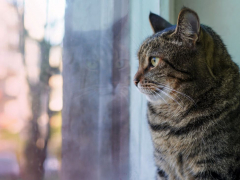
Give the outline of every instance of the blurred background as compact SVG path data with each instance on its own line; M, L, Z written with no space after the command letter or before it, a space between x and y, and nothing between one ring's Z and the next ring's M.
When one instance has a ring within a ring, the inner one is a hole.
M40 0L0 0L0 94L0 180L17 179L27 179L32 180L43 179L45 168L45 179L59 179L59 170L61 162L61 120L62 98L62 43L64 32L64 24L65 0L52 0L48 1Z
M239 16L240 1L234 0L230 2L219 0L208 1L176 0L87 0L0 0L0 180L134 180L150 180L155 178L155 171L152 145L146 118L146 100L137 90L132 82L133 77L138 67L137 52L140 45L144 39L152 34L148 19L149 11L153 12L162 16L173 24L176 23L178 13L183 6L190 7L198 13L201 23L211 26L223 39L235 62L240 63L239 37L238 32L240 24L237 20Z

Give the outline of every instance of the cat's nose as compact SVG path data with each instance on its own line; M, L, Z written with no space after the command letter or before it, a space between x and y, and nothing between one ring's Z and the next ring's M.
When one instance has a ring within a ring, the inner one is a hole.
M142 71L138 71L135 75L134 77L134 81L133 79L135 86L136 84L136 87L142 78Z
M139 80L138 79L134 79L134 83L136 87L137 86L139 82Z

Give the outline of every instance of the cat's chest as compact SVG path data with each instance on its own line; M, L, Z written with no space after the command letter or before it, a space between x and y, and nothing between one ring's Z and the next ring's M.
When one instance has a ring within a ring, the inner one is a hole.
M196 149L196 148L200 146L197 140L193 140L196 138L190 137L187 135L175 136L177 135L169 135L169 131L163 129L158 131L151 130L151 134L155 151L155 153L159 154L163 159L171 165L171 166L176 167L184 161L185 161L185 157L190 157L193 151L194 153Z
M186 138L182 137L178 137L166 135L167 132L163 132L162 134L158 132L151 131L154 147L164 154L166 156L173 155L173 156L179 153L180 151L182 154L186 154L189 152L190 152L194 145Z
M188 120L187 118L182 120L178 124L178 116L181 112L175 108L175 111L172 111L171 107L160 107L152 106L148 105L148 119L149 127L152 138L153 143L155 150L162 154L163 158L164 156L167 161L176 161L181 153L181 157L189 156L195 147L199 145L195 135L196 131L185 133L184 129L185 125L184 122Z
M180 177L187 172L191 165L192 164L196 163L196 159L195 159L191 157L192 153L196 148L195 144L192 144L178 138L163 137L155 136L155 138L153 138L153 142L155 149L155 161L157 162L157 166L161 167L166 170L167 173L168 171L168 174L176 175L176 174Z

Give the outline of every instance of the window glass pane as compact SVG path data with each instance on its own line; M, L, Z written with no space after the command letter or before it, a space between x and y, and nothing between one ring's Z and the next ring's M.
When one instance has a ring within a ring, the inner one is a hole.
M129 73L130 69L129 62L129 19L128 12L129 2L125 0L123 1L93 1L76 1L68 3L65 16L66 26L66 30L64 40L63 73L64 86L63 135L63 149L62 174L64 179L72 179L78 177L82 177L82 179L102 179L106 180L119 179L128 179L129 169Z
M159 0L138 2L126 0L87 0L0 0L0 140L0 180L76 180L95 180L136 179L141 180L155 178L155 169L153 159L153 150L146 118L146 100L137 90L132 82L133 76L138 67L137 51L142 41L152 33L148 20L149 10L159 14Z

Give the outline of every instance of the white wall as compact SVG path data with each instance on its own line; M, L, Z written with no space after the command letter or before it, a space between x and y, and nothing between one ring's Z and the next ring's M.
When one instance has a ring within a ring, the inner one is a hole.
M232 1L221 0L175 0L175 9L174 7L175 15L175 22L176 24L177 17L180 10L183 6L189 7L197 12L199 16L201 24L207 25L213 28L221 37L226 45L228 50L234 61L240 65L240 36L239 32L240 28L240 0L230 0Z
M171 23L174 24L175 22L175 10L174 12L175 6L175 0L160 0L160 14L163 18L167 20Z

